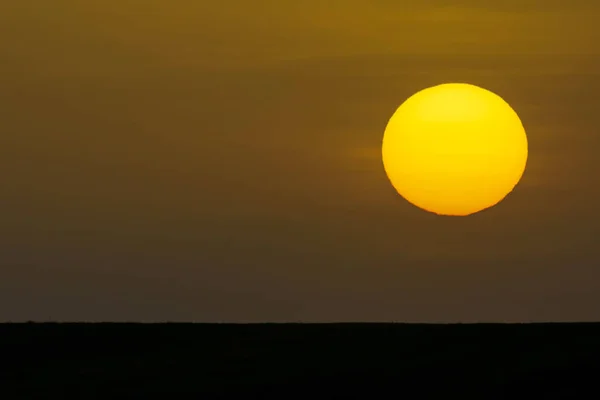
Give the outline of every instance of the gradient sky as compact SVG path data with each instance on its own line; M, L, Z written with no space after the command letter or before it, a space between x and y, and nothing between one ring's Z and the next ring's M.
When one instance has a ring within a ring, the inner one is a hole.
M261 321L384 321L435 322L600 320L600 160L600 5L597 1L519 0L501 1L283 0L171 0L22 0L0 5L0 320ZM529 135L529 167L517 189L495 208L464 218L440 217L412 207L393 190L381 163L381 139L389 117L406 98L422 88L445 82L469 82L497 92L517 110Z

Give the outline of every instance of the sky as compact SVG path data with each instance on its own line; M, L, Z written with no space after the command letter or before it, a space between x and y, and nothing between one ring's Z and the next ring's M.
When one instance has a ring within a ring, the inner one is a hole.
M431 1L355 0L254 1L136 0L25 0L0 5L0 321L22 321L377 322L519 322L600 320L600 215L599 162L600 138L600 3L589 0ZM437 216L410 205L395 192L382 168L381 143L388 119L406 98L425 87L448 82L468 82L500 94L518 113L528 134L529 156L526 172L513 192L494 208L463 218Z

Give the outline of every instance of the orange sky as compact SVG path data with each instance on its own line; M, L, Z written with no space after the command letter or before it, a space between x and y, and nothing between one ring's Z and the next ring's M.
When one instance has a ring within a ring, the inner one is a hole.
M599 319L600 253L594 240L600 233L598 174L600 82L599 5L590 1L516 1L467 1L458 6L442 1L339 0L330 2L234 1L151 0L57 1L28 0L0 6L0 218L0 320L54 319L65 320L389 321L510 321ZM519 114L529 135L529 165L516 191L497 207L465 219L446 219L424 213L400 199L387 180L381 164L380 145L387 120L402 101L424 87L450 81L464 81L485 87L503 96Z

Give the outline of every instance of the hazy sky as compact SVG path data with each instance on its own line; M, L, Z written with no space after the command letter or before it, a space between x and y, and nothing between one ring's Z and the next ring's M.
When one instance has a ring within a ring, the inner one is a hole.
M0 320L389 321L428 322L600 320L600 51L600 5L597 1L519 0L502 1L284 0L101 0L22 0L0 5ZM529 165L517 189L495 208L464 218L442 217L423 212L400 198L387 179L381 161L381 139L389 117L408 96L430 85L456 81L477 84L500 94L520 115L529 138Z

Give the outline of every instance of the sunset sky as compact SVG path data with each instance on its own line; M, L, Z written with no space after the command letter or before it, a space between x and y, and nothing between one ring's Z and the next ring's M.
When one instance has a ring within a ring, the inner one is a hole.
M0 320L221 321L233 322L294 321L512 322L600 320L600 3L589 0L418 1L370 0L220 0L22 0L0 5ZM405 99L420 89L445 82L469 82L501 95L519 115L528 134L529 156L526 172L516 189L498 206L468 217L442 217L420 210L402 199L392 188L381 163L381 139L389 118Z

